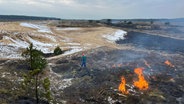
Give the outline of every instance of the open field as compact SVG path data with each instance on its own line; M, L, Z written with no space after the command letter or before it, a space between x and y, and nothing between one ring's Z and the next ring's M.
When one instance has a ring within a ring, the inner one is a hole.
M0 25L0 84L0 103L5 104L16 104L29 102L30 104L34 104L35 100L33 96L25 97L22 92L21 85L24 73L27 73L28 66L21 56L21 52L32 43L38 49L47 54L53 53L54 48L58 46L62 49L67 51L63 54L56 56L50 56L46 57L48 65L44 70L43 77L49 77L51 85L51 93L56 103L61 104L139 104L150 104L154 103L163 104L184 104L184 83L183 85L184 73L184 45L183 47L184 39L182 31L177 32L167 31L168 29L153 30L128 28L122 27L108 26L104 25L99 27L58 27L52 24L52 21L37 22L33 21L31 22L25 21L23 22L1 22ZM140 79L144 79L148 86L147 87L143 86L143 91L133 83L138 81ZM81 69L81 58L83 52L87 57L87 67ZM120 84L124 85L127 92L118 90ZM143 71L141 75L136 74L135 69L140 69ZM126 79L126 83L121 80L122 76ZM34 93L31 90L30 93ZM169 28L165 26L164 28Z
M116 43L115 45L114 43L116 39L115 38L114 42L106 38L105 39L106 35L116 35L116 34L120 36L127 35L124 33L121 32L123 31L116 29L114 29L106 27L97 27L83 28L81 27L61 28L54 26L48 24L44 22L31 22L33 23L27 22L1 22L0 30L0 38L1 58L20 58L20 50L26 48L31 42L38 49L42 50L45 53L52 53L55 47L58 46L64 50L69 50L80 51L88 49L90 49L102 46L117 47ZM10 54L13 53L13 56Z

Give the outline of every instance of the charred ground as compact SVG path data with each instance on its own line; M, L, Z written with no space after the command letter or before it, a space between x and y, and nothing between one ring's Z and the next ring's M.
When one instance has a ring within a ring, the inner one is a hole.
M171 38L168 35L164 37L162 36L163 34L157 36L154 34L147 34L151 32L146 30L141 30L141 33L129 28L128 32L129 32L125 40L121 40L116 43L121 43L121 45L117 45L118 49L116 48L103 47L93 48L92 49L70 55L64 56L59 56L52 58L48 57L48 66L45 70L46 74L50 78L51 82L51 86L52 94L57 103L78 104L147 104L157 103L164 104L184 104L184 69L183 42L183 38L179 39L173 38L174 33ZM27 65L21 60L2 60L0 62L1 76L0 83L1 87L0 92L0 100L3 103L19 103L22 101L26 101L30 103L30 104L34 103L34 99L30 98L20 98L21 90L19 90L22 79L23 73L27 72ZM144 69L143 73L146 80L149 84L149 88L145 91L141 91L133 86L133 82L138 79L136 74L134 73L134 69L139 67L143 67ZM129 94L122 94L119 90L118 92L118 87L121 81L121 76L124 76L126 80L126 88L129 92ZM82 53L85 53L87 57L87 68L80 68L81 61L81 57ZM170 61L174 66L174 67L169 66L165 64L166 60ZM165 30L157 30L165 33ZM182 37L182 32L178 36ZM129 30L135 31L131 33Z
M181 40L168 37L164 37L157 35L152 35L144 33L136 32L128 32L128 35L126 35L126 39L124 40L120 40L116 42L119 44L130 44L138 48L153 50L168 52L176 53L180 52L182 53L184 52L184 48L183 43L184 45L184 40Z
M72 55L74 56L67 57L62 61L59 59L51 62L56 64L51 66L54 72L61 74L63 78L75 78L71 81L73 82L72 86L65 88L61 94L61 98L66 100L68 103L75 104L73 103L81 104L79 103L105 104L110 102L113 103L132 104L136 103L136 104L159 103L166 104L170 103L174 104L178 104L183 102L183 88L184 86L182 82L183 80L183 67L184 63L181 62L184 57L179 55L166 56L168 54L161 54L157 52L148 52L132 50L110 50L105 47L100 48L87 53L88 63L86 68L80 68L80 54ZM132 86L133 80L138 79L136 75L133 71L133 69L138 67L144 67L144 74L146 78L149 83L149 90L145 91L140 91ZM126 95L121 95L117 89L120 83L121 76L125 76L127 80L127 84L126 88L130 90L130 94ZM165 60L171 60L175 66L173 68L166 65L164 63ZM150 64L150 68L144 64L146 60Z

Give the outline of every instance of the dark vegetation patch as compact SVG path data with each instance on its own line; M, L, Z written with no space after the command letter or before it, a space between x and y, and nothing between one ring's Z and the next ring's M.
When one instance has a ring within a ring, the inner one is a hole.
M130 44L138 48L153 50L168 52L176 53L179 52L183 53L184 51L184 40L173 39L173 38L159 36L146 34L145 33L133 32L129 32L127 36L126 34L126 39L124 40L120 40L116 42L119 44Z

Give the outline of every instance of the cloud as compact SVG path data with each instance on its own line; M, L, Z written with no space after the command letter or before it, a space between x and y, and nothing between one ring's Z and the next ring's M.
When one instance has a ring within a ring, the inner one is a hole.
M184 13L183 15L182 11L184 8L183 3L184 5L184 0L0 0L0 13L3 14L17 14L30 15L47 16L65 18L90 18L94 19L109 18L159 18L166 17L170 18L177 17L184 17Z

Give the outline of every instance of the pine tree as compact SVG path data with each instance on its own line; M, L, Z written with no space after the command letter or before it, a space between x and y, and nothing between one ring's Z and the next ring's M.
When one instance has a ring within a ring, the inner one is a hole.
M45 68L47 64L46 59L42 56L43 54L41 51L37 50L34 48L33 49L33 44L31 43L29 47L22 53L22 56L25 57L29 65L31 70L30 70L28 74L24 75L24 78L23 87L25 90L26 88L28 93L30 89L31 90L33 85L34 85L33 89L35 90L35 94L36 102L38 104L39 102L39 96L40 98L38 91L40 87L38 88L40 81L41 73L42 73L44 68ZM46 93L45 92L46 96L47 94L46 99L47 97L49 102L51 99L50 87L50 83L49 78L46 78L43 82L42 84L44 89L45 89Z

